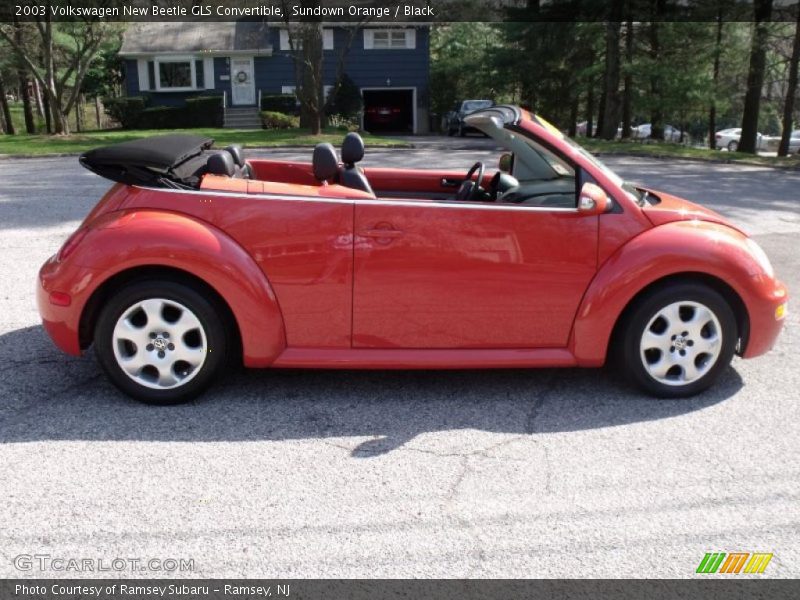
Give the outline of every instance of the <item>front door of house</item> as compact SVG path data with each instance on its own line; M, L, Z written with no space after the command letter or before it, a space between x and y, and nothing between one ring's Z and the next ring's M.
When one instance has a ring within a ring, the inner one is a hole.
M253 58L251 57L236 57L231 59L231 76L232 98L232 105L239 106L255 105L256 99Z

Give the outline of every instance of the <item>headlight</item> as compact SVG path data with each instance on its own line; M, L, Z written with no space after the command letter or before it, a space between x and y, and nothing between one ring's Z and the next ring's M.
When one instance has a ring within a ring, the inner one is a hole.
M770 277L774 277L774 270L765 252L755 241L747 237L746 242L748 248L756 261L763 271Z

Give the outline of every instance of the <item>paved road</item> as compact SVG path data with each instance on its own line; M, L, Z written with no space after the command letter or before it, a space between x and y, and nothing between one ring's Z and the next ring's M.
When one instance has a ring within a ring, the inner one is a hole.
M19 576L10 560L20 553L64 558L194 558L194 576L375 577L687 577L707 551L774 551L767 575L800 577L800 386L798 318L793 312L778 346L768 357L736 362L713 391L688 401L658 401L645 398L602 371L400 372L247 372L228 379L197 403L178 407L144 407L120 395L105 381L91 355L78 359L64 357L53 348L39 327L32 294L36 269L86 213L107 185L104 181L64 158L0 162L0 524L0 577ZM708 203L754 232L791 288L800 291L800 174L761 168L621 158L606 161L625 176ZM468 167L488 152L429 149L370 153L368 164Z

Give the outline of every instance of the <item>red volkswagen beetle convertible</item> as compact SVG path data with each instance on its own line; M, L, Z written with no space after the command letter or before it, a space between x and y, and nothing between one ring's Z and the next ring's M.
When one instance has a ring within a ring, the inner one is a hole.
M709 387L737 353L748 359L770 350L781 328L788 294L758 244L718 214L669 195L629 185L539 117L512 106L497 106L468 115L467 122L507 149L492 174L479 162L458 171L358 167L365 150L359 135L348 134L338 154L330 144L318 144L309 163L244 158L238 146L215 151L209 138L171 135L96 149L81 156L81 164L116 183L39 274L38 303L46 330L61 349L76 356L93 343L100 363L119 389L143 401L165 403L187 400L202 391L233 361L249 367L387 369L598 367L613 357L634 382L658 397L689 396Z

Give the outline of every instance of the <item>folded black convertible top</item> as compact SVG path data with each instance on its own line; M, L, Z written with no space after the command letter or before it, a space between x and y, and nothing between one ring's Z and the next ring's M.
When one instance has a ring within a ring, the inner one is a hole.
M193 159L200 156L213 145L214 140L208 137L180 134L172 134L145 138L98 148L86 152L80 156L79 161L86 168L111 180L133 185L161 185L164 179L180 183L189 183L182 181L189 175L194 174ZM204 164L204 160L198 160L198 166Z

